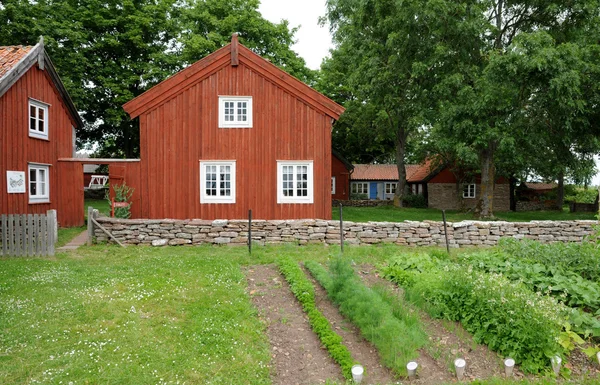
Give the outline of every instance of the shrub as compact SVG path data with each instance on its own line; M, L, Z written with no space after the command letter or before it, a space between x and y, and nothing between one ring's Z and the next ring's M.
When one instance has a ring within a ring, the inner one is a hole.
M342 344L342 338L332 330L330 323L316 307L315 302L314 287L307 278L302 270L295 261L290 258L281 258L278 263L279 268L283 275L290 285L292 291L302 306L309 319L310 325L328 351L331 357L340 365L344 377L348 379L352 379L351 369L354 363L350 353L346 346Z
M424 196L425 195L415 194L406 194L408 195L404 195L403 200L404 204L408 207L417 208L426 208L427 206L427 202Z
M330 298L339 306L340 312L350 319L353 323L359 327L364 337L375 345L378 350L384 364L400 375L406 374L406 365L410 360L418 357L418 349L422 348L427 342L427 337L422 329L418 318L387 295L383 295L363 285L356 276L349 262L338 258L330 264L330 273L321 265L313 261L306 262L306 267L327 291Z
M419 273L414 285L406 290L407 298L425 309L434 317L460 321L467 330L472 333L477 342L485 343L491 349L516 360L525 372L537 372L549 366L549 357L564 351L557 341L566 320L567 309L550 297L534 293L522 284L511 282L500 274L490 274L452 264L441 268L436 268L423 273Z
M130 202L134 189L128 186L124 183L112 186L114 190L115 194L114 202ZM131 215L131 204L126 207L119 207L114 209L114 216L117 218L128 219ZM109 208L112 204L108 190L106 193L106 198L109 203Z
M350 200L368 200L368 196L367 194L351 193L350 196Z

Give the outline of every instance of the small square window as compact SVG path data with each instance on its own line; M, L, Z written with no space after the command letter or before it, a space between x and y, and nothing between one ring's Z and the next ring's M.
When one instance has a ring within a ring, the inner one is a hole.
M29 203L45 203L49 202L49 165L29 164L28 170L29 182Z
M252 128L252 97L248 96L239 97L233 96L219 96L219 128Z
M277 203L313 203L313 161L278 161L278 172L277 187L278 185Z
M235 161L200 161L200 177L201 203L235 203L236 195L236 166Z
M385 185L385 193L388 194L394 194L396 193L397 183L390 183L386 182Z
M463 198L475 198L476 196L476 185L474 184L465 184L463 190Z
M32 137L42 139L48 139L48 105L34 100L29 100L29 136Z

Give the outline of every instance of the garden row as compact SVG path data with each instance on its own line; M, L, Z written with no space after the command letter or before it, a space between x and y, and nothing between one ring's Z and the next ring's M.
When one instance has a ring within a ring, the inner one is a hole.
M504 356L514 358L524 371L534 373L546 370L550 367L550 358L557 356L567 360L574 349L579 349L591 359L596 359L600 334L600 284L600 254L595 243L545 245L531 241L504 240L496 249L480 251L451 258L446 253L434 252L426 254L402 255L390 261L382 270L385 276L405 289L407 299L428 312L432 317L458 321L480 342ZM563 368L563 374L568 375L568 370Z

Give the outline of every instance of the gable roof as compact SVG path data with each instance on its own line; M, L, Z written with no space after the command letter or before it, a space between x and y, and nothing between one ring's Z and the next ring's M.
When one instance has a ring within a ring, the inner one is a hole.
M246 47L238 43L237 34L233 34L232 42L186 68L155 86L123 105L124 110L129 114L132 119L152 109L228 65L235 66L242 64L263 76L276 85L301 100L315 109L337 120L344 111L343 107L253 52Z
M526 188L534 190L551 190L558 187L558 184L554 182L550 183L532 182L523 182L523 184Z
M397 165L393 164L355 164L354 172L350 175L352 180L371 180L375 181L382 180L399 180ZM405 166L407 182L411 183L424 182L434 173L439 170L437 170L432 167L432 161L428 159L424 163L418 164L410 164Z
M332 148L332 155L334 156L343 163L347 170L350 171L354 169L354 165L351 164L346 158L342 156L339 152Z
M36 64L41 70L46 71L72 117L75 124L76 128L81 128L83 123L73 103L44 48L43 38L40 36L40 41L34 46L0 46L0 97L10 89L30 68Z

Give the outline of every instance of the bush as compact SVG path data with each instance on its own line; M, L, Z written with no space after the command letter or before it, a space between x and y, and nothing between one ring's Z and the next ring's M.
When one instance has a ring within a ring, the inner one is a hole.
M562 353L563 349L557 341L566 320L567 309L550 297L534 293L521 283L512 283L500 274L489 274L453 264L449 264L443 268L436 268L424 273L417 273L414 285L406 290L407 298L427 310L433 317L459 321L472 334L477 342L484 343L491 349L516 360L525 372L534 373L549 367L549 357Z
M426 208L427 206L427 202L424 195L416 194L408 194L403 197L403 201L404 203L407 207L418 208Z
M410 312L397 301L393 301L389 294L379 293L365 286L356 276L349 262L338 258L330 264L331 274L321 265L313 261L306 262L306 267L327 291L330 298L338 305L341 312L360 328L363 336L377 348L384 364L400 375L406 375L406 365L410 360L419 357L418 349L422 348L427 342L427 337L421 327L418 317Z
M129 187L124 183L112 186L114 190L115 194L114 202L129 202L130 204L126 207L119 207L114 209L114 214L115 218L119 218L126 219L130 218L131 214L131 205L130 200L135 189ZM107 190L105 198L109 201L109 209L112 204L110 197L109 190Z
M368 200L368 195L366 194L351 193L350 196L350 200Z

